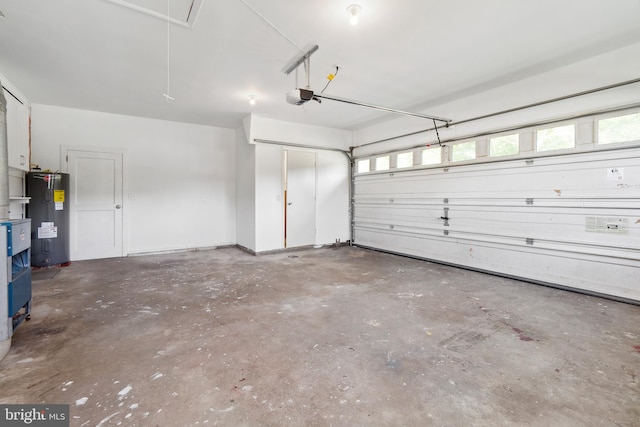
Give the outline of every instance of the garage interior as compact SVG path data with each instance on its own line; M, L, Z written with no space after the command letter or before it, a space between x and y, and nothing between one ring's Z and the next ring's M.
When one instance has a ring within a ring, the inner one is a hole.
M305 4L284 0L176 0L0 1L1 154L0 159L0 242L8 263L0 287L0 405L69 404L69 425L248 425L636 425L640 415L640 103L640 3L636 0L568 2L515 2L329 1ZM68 175L69 189L55 195L55 210L65 212L65 224L38 219L25 234L16 224L34 217L37 196L29 192L28 176L35 173ZM17 247L30 258L28 303L14 315ZM65 242L68 262L37 266L35 254L48 241Z

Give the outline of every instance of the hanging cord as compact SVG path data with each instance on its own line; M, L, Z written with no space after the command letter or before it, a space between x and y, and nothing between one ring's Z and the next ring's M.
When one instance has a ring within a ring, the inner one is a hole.
M290 43L297 49L301 52L305 52L300 47L264 16L245 0L241 0L244 5L246 6L254 13L266 23L270 26L276 31Z
M170 0L167 0L167 78L166 93L162 93L166 100L168 102L176 99L170 95Z
M337 64L335 67L335 73L331 74L330 73L327 77L328 81L320 93L322 94L327 88L333 80L337 75L339 71L339 67Z
M442 143L441 142L437 125L435 119L433 121L435 131L436 131L437 138L439 146L442 147Z

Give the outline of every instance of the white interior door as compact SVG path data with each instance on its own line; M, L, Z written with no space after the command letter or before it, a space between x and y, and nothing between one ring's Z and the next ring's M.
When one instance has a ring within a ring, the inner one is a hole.
M70 255L72 260L76 260L106 258L123 256L123 216L122 212L123 186L122 170L123 160L123 153L109 153L69 150L66 157L70 176L71 195L70 206L71 219L70 224Z
M316 153L301 151L289 150L287 154L286 171L286 217L285 237L286 247L295 247L311 245L315 244L316 238Z

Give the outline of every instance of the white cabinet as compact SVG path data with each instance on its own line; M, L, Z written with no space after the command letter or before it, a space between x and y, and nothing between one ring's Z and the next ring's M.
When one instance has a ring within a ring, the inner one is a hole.
M26 217L26 213L25 204L29 203L30 198L25 196L25 172L14 168L9 168L9 194L10 198L9 211L9 219L21 219Z
M25 217L25 205L30 200L25 195L25 172L29 172L30 162L30 104L27 98L0 73L0 81L2 85L3 94L6 101L6 123L9 185L9 219L20 219Z
M30 133L30 110L29 105L21 102L9 93L5 92L5 97L7 101L7 133L8 155L8 163L9 167L25 171L29 171L30 154L29 139Z

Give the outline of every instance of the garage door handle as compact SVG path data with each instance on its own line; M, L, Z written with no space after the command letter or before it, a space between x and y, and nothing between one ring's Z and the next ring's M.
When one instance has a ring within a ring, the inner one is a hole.
M444 207L446 208L442 209L444 210L444 215L439 218L445 221L444 222L443 225L445 226L449 226L449 219L450 219L448 215L449 213L449 208Z
M121 204L120 206L119 204L114 207L117 209L121 209Z

